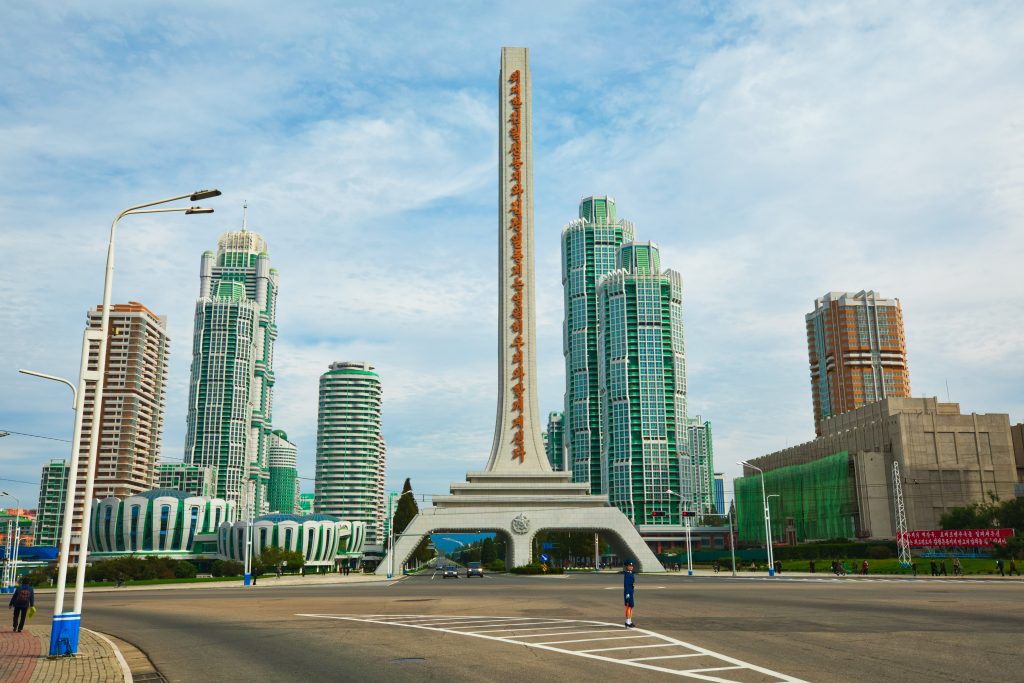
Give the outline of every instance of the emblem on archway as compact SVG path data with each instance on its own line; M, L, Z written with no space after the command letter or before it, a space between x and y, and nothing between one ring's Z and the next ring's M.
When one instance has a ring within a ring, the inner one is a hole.
M523 513L521 513L511 521L511 529L514 533L522 535L528 533L530 526L530 522L528 517Z

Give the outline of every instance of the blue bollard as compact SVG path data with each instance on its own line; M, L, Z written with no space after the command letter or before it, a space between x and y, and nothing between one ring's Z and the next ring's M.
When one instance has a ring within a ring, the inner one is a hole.
M244 581L243 585L246 586L250 586L251 584L251 580L252 576L251 573L248 573L244 574Z
M769 577L773 577L775 576L775 572L774 568L769 568L768 573L769 571Z
M81 615L77 613L67 612L54 616L52 621L49 656L71 656L77 654L81 619Z

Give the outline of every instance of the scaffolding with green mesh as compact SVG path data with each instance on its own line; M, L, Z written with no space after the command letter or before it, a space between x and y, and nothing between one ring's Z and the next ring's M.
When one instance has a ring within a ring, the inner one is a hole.
M838 538L855 538L857 508L855 484L848 452L841 452L804 464L769 470L764 473L764 486L766 494L779 494L769 500L771 517L772 537L777 541L784 538L787 519L793 519L797 542ZM740 542L753 543L764 543L765 534L761 474L735 479L738 537Z

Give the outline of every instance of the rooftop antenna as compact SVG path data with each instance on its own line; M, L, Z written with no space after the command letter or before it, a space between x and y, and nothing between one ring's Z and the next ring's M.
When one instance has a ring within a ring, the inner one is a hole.
M243 232L247 232L247 199L243 203L243 218L241 230Z
M947 402L950 402L950 396L948 383L948 379L946 379L945 382L946 391L947 395Z

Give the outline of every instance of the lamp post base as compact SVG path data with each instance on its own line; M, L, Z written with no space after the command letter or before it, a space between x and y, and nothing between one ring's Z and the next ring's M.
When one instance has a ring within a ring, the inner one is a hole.
M69 656L76 655L78 650L81 615L77 613L66 612L55 616L52 621L49 654L51 656Z
M773 568L769 568L768 573L769 577L774 577L775 575L775 571Z
M243 584L244 586L248 586L252 585L252 574L250 573L245 573L243 579Z

